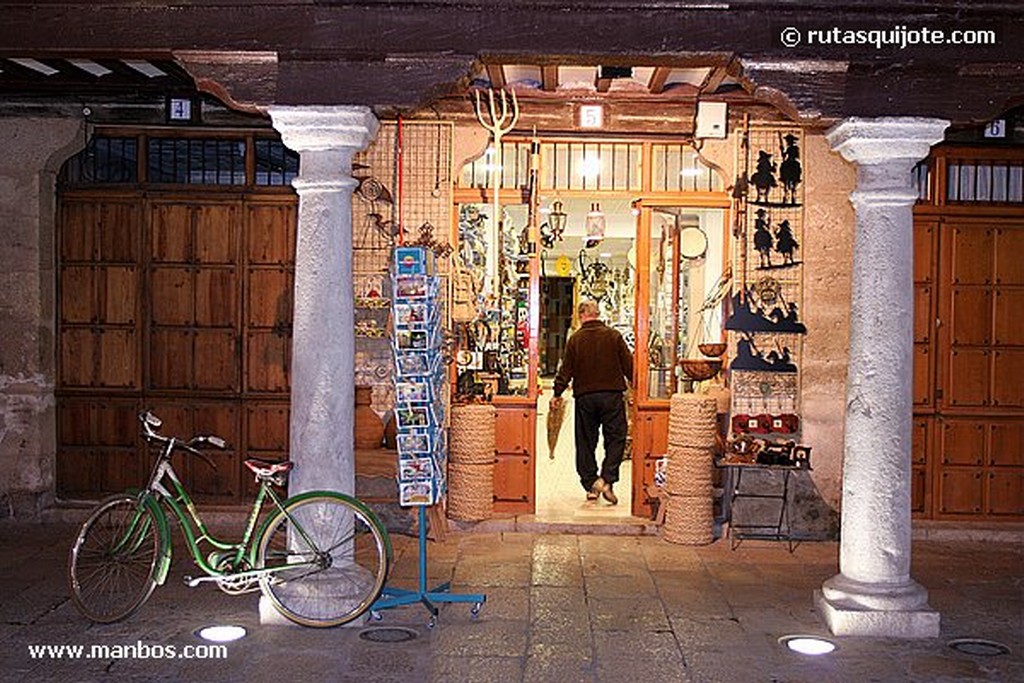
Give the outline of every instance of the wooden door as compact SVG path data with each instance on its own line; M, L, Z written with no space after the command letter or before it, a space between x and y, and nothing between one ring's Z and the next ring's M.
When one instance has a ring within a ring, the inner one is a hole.
M913 338L914 342L913 397L912 472L911 488L913 514L930 517L932 505L933 447L932 436L936 417L935 360L937 349L937 296L939 225L938 220L917 220L914 226L914 313Z
M946 218L940 226L937 353L934 426L932 430L935 458L932 475L931 516L949 519L1024 519L1024 316L1024 263L1019 256L1024 248L1024 218L993 216L989 218Z
M241 302L240 263L241 207L239 202L212 203L183 201L153 204L151 208L150 258L148 273L151 290L150 309L148 389L156 391L189 391L238 392L240 388L240 348L239 321Z
M532 514L535 509L536 407L535 403L512 403L495 401L496 415L496 444L494 482L494 513L499 514Z
M633 479L632 514L636 516L649 517L652 511L653 499L647 495L648 487L654 484L654 476L657 461L668 453L668 426L669 414L667 406L655 405L647 405L635 408L633 422L633 440L632 475Z
M59 231L58 414L57 492L66 499L88 499L142 484L151 462L137 436L136 413L150 407L164 419L166 434L214 433L228 440L229 450L211 453L216 470L200 460L183 459L175 463L189 490L202 502L236 504L255 491L240 463L247 454L282 460L287 454L296 201L293 194L274 193L227 197L213 194L134 193L93 190L62 195Z
M138 201L130 195L109 194L101 198L87 198L64 202L59 212L62 229L58 235L58 390L62 396L58 408L58 434L60 448L56 462L56 476L61 494L70 498L96 497L138 485L145 467L137 452L134 418L140 403L129 395L141 389L142 318L141 314L143 210Z

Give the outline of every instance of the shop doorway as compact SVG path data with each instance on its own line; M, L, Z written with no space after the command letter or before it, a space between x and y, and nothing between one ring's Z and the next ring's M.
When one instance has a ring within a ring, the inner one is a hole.
M564 228L558 238L548 239L541 256L540 390L537 401L537 430L535 482L536 499L535 514L538 520L553 523L589 523L631 517L629 501L632 485L632 468L628 459L624 459L615 488L621 502L614 507L603 500L587 501L575 467L573 401L569 399L565 417L554 452L549 449L547 423L554 376L568 337L577 325L575 306L583 299L597 301L604 322L620 331L632 350L635 345L636 219L628 196L615 197L602 194L599 202L592 197L574 197L557 200L565 215ZM604 445L601 437L597 450L598 464L604 457ZM543 206L552 206L556 200L544 197L541 201ZM629 443L624 458L631 457Z
M465 164L455 178L453 233L461 266L473 276L477 317L455 329L457 393L483 397L495 406L497 423L494 480L494 513L499 516L533 514L541 521L564 519L566 503L571 517L586 524L595 512L608 518L651 515L655 465L666 449L670 393L691 390L694 383L679 377L674 361L688 354L698 326L684 312L697 309L684 296L705 296L704 282L720 278L727 259L724 236L730 200L719 172L706 164L690 144L668 140L504 139L498 165L492 149ZM634 352L635 368L629 456L616 487L620 504L577 513L586 499L576 475L571 421L564 422L554 460L547 447L547 414L553 375L564 344L565 318L581 298L598 300L602 319L620 331ZM709 241L705 254L681 270L682 233L696 221ZM657 325L661 356L647 352L653 325ZM670 282L691 277L703 285L700 293ZM652 361L658 361L661 381L646 372Z

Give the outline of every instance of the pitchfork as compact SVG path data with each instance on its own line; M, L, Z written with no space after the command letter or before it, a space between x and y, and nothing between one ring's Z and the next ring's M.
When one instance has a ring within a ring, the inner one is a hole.
M495 238L488 241L487 267L489 283L497 283L497 268L498 246L502 229L499 200L502 168L502 137L514 128L519 118L519 105L514 91L507 92L503 89L497 92L489 88L487 94L487 110L483 108L479 90L475 90L475 114L481 125L492 134L493 142L493 155L491 161L491 186L493 195L492 210L493 214L492 223L496 228Z

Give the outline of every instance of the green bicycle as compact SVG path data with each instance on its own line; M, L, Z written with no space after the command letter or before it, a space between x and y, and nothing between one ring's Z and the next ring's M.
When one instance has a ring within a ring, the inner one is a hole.
M293 463L248 459L244 464L253 472L259 488L241 540L235 544L212 537L171 464L172 454L178 450L215 464L198 449L208 446L225 449L225 441L215 436L197 436L187 441L158 434L162 421L149 411L139 414L143 439L161 449L144 490L116 494L100 502L82 525L70 551L68 572L73 602L83 615L96 622L111 623L132 615L165 580L171 563L172 544L166 506L178 521L191 556L206 576L184 578L189 587L211 581L229 595L261 590L285 617L304 626L329 627L351 622L371 607L382 591L389 570L392 552L389 536L377 517L360 501L335 491L310 491L282 500L272 486L283 486ZM254 534L263 506L269 500L269 513ZM213 547L204 557L201 543Z

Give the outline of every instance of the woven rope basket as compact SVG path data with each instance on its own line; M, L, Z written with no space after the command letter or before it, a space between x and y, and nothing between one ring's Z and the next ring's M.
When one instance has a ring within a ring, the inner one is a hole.
M710 497L668 496L665 501L666 509L665 523L662 528L662 536L666 541L677 544L690 545L703 545L710 544L713 540L713 518L712 505Z
M449 456L452 463L469 464L493 464L495 452L495 409L493 405L484 404L453 405L451 412L450 450Z
M697 419L708 417L713 421L717 412L717 401L712 397L705 395L682 393L677 393L672 395L670 403L670 424L674 416L687 422Z
M494 467L493 458L489 464L470 464L449 462L448 475L447 516L452 519L463 521L477 521L491 518L493 511L493 491Z
M709 449L670 449L666 466L666 473L664 490L671 495L696 496L705 496L710 497L712 493L712 464L711 453Z
M670 426L668 434L668 443L670 447L712 447L714 444L716 429L715 424L689 424L682 428Z
M665 491L671 495L706 498L710 507L712 493L712 456L717 430L717 402L709 396L677 393L672 396L670 409Z

